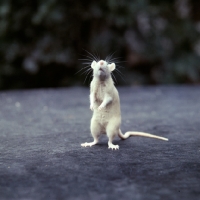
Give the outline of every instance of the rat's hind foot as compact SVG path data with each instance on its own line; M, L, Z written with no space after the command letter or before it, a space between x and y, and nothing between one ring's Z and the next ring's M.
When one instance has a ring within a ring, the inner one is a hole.
M88 147L89 146L90 147L98 143L96 142L98 141L94 141L89 143L85 142L87 143L82 143L81 146L84 147Z
M111 143L108 143L108 148L114 150L112 149L116 150L119 150L119 145L115 145Z

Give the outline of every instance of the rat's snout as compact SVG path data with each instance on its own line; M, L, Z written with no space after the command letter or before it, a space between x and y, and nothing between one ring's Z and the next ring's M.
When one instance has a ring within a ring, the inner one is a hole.
M104 61L102 60L99 61L100 66L103 66L104 65Z

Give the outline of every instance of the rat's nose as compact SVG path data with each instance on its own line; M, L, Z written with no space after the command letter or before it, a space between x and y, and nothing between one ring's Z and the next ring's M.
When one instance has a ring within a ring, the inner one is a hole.
M103 65L105 63L102 61L100 61L100 65Z

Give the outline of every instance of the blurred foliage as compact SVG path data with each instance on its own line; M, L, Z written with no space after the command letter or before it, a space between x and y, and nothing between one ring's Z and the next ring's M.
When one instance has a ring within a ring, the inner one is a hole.
M64 1L48 0L1 0L0 5L0 89L47 87L67 86L77 84L83 84L84 76L74 75L83 66L79 60L90 55L82 49L100 55L103 60L109 53L117 52L113 55L126 62L119 65L124 67L121 71L125 76L126 82L124 83L119 77L119 84L158 84L181 83L200 83L200 39L199 35L200 29L200 17L198 13L200 7L199 0L125 0L109 0L105 1L101 0L97 1L87 0L68 0Z

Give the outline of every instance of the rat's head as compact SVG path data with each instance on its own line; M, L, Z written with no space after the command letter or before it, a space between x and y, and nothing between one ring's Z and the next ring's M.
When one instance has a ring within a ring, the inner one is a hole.
M95 61L92 62L91 66L93 69L93 73L94 77L98 78L102 81L103 81L110 77L111 72L115 69L115 63L109 64L105 61L103 60L101 60L97 62Z

